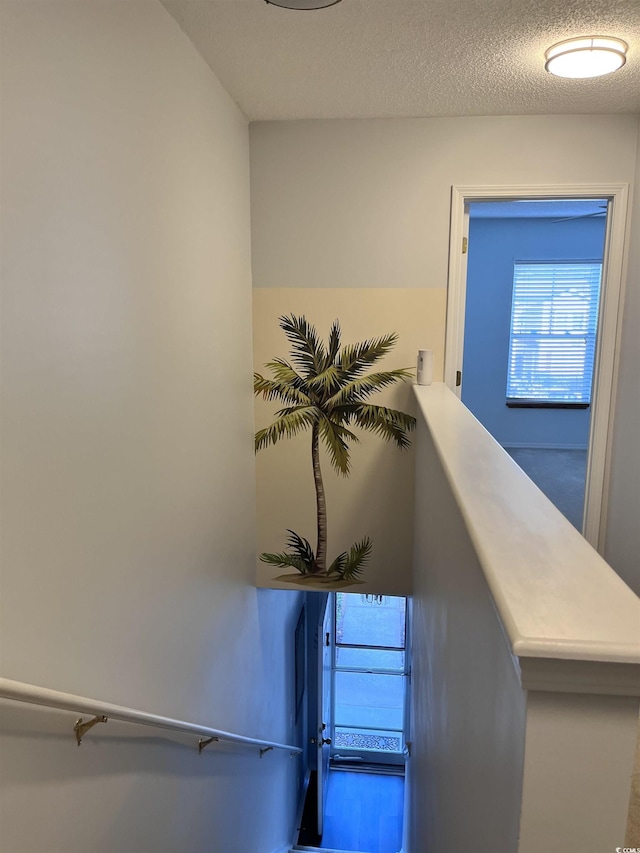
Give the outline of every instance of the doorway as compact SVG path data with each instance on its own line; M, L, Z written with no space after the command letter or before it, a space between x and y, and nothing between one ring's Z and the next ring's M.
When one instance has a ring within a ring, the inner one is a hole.
M333 727L331 753L332 764L342 763L404 766L404 760L409 663L407 648L407 603L405 598L395 596L336 593L333 603L334 628L332 710Z
M592 384L608 201L602 199L578 200L475 202L469 205L469 234L461 400L573 525L582 532Z
M536 208L540 211L543 202L553 205L561 203L565 208L551 208L552 218L574 222L573 216L600 221L604 247L601 257L579 259L602 263L601 286L597 307L595 345L592 350L593 378L588 401L570 400L564 402L577 413L579 404L584 410L582 440L587 444L583 522L580 526L585 536L595 547L602 548L606 507L604 498L608 464L607 451L612 395L626 209L627 189L623 184L614 186L475 188L453 187L445 373L445 381L464 401L465 387L465 355L465 325L467 306L473 295L467 293L467 277L470 241L470 206L506 204L521 209L520 216L526 217ZM522 419L523 412L509 406L508 373L519 360L513 357L514 341L514 284L519 272L521 280L531 273L531 261L558 260L558 258L527 257L525 250L520 257L512 257L509 287L508 321L503 324L502 341L504 358L503 371L504 384L501 416L517 414L512 420ZM476 358L473 365L481 369L484 363ZM561 278L567 268L561 268L555 271ZM567 206L572 199L575 206L575 213ZM485 310L491 311L494 306L486 302ZM592 230L598 230L598 221L592 224ZM522 408L532 405L529 399ZM549 339L541 345L549 347ZM517 261L522 269L516 270Z
M374 853L396 853L402 842L404 807L404 774L410 670L409 653L409 609L406 598L368 594L330 593L319 605L312 653L317 679L312 675L317 726L310 742L316 768L302 821L299 843L319 848L333 848Z

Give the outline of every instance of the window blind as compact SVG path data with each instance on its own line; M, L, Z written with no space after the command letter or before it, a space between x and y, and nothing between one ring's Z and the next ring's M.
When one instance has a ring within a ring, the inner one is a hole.
M602 264L593 262L574 262L532 263L514 264L514 275L506 401L558 404L586 404L590 403L599 305Z

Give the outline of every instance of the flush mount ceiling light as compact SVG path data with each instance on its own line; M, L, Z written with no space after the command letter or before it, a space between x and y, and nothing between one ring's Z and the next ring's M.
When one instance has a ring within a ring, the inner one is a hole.
M617 70L625 64L628 45L620 39L611 37L592 36L569 39L556 44L549 48L545 54L545 69L555 75L568 78L588 78L604 75Z
M264 0L267 4L289 9L302 10L312 10L330 7L342 1L340 0Z

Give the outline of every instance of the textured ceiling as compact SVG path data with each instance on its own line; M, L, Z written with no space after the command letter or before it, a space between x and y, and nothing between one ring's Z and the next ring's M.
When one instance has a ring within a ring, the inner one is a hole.
M347 0L321 11L292 11L266 4L263 0L162 0L164 6L172 14L249 120L321 118L394 117L576 113L640 112L640 0ZM562 80L543 71L543 53L549 45L573 35L615 35L630 43L627 65L608 77L585 80Z

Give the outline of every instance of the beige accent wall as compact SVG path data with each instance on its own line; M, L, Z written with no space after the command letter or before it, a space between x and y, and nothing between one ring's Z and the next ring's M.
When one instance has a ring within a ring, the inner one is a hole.
M400 337L397 346L380 364L381 368L415 367L418 348L434 350L434 379L442 380L446 291L441 289L344 288L254 288L254 368L262 373L264 363L276 356L288 357L288 343L277 321L282 314L304 314L325 339L335 317L340 320L345 344L395 331ZM373 556L364 576L366 583L352 590L401 595L410 594L413 528L414 451L401 451L366 432L352 451L352 472L348 480L332 471L326 453L322 454L323 477L327 493L330 560L367 534L373 539ZM260 451L257 458L258 551L283 551L288 527L316 544L315 496L310 456L310 432ZM414 413L413 395L408 381L382 392L370 401ZM278 406L260 399L256 401L256 429L269 425ZM272 580L283 572L258 561L258 585L287 587Z

